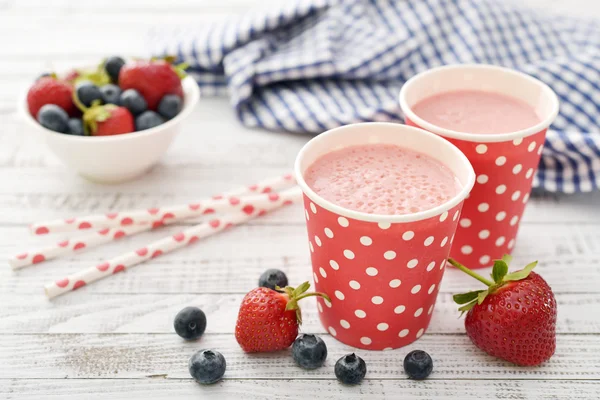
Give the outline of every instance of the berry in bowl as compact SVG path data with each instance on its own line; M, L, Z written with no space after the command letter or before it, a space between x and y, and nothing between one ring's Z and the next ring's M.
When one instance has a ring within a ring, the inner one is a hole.
M199 99L199 89L193 78L184 76L183 66L173 64L174 58L126 61L119 57L109 57L96 68L72 70L61 77L54 74L42 74L24 94L19 106L23 118L33 131L42 136L54 154L68 166L89 180L98 182L115 183L130 180L142 174L159 161L180 129L182 122L187 118Z

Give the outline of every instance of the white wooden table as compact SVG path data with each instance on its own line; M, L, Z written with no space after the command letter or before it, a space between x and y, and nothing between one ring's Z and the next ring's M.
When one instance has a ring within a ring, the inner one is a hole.
M301 210L292 207L49 302L43 295L42 284L159 237L176 228L143 234L108 246L13 273L7 265L0 269L0 398L144 399L149 398L309 398L500 398L568 398L593 399L600 397L600 200L599 194L538 197L529 202L515 251L515 266L539 259L539 270L553 287L559 305L557 351L551 360L539 368L519 368L485 355L470 344L450 295L477 284L454 271L447 271L428 333L405 349L386 352L358 351L368 363L368 378L358 387L343 387L334 379L333 366L338 357L353 350L331 338L319 324L313 302L306 303L304 331L319 333L327 343L330 355L324 368L309 372L295 367L289 353L245 356L234 340L233 329L240 300L266 268L283 268L293 283L310 279L309 259ZM252 0L102 1L68 1L0 0L0 258L4 259L17 252L52 239L30 237L26 225L34 220L184 202L289 170L297 152L309 137L247 129L237 123L226 99L204 99L161 165L136 182L114 186L92 185L67 170L30 136L24 134L15 114L16 93L44 69L97 60L106 55L143 53L145 31L156 24L199 23L247 10ZM193 352L204 347L221 350L229 363L224 382L204 388L190 380L186 362ZM173 315L187 305L199 305L208 315L208 331L199 342L185 343L172 330ZM422 383L407 380L402 372L403 355L416 347L428 351L435 361L434 373ZM528 0L534 4L575 14L600 16L600 7L587 0Z

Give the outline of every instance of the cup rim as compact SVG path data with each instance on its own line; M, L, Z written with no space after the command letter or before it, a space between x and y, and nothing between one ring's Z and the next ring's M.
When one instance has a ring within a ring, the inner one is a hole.
M459 64L436 67L420 73L414 76L404 83L399 94L399 101L401 109L406 117L422 128L448 138L457 139L472 142L488 143L497 142L503 142L526 137L540 132L549 127L557 116L559 111L559 103L558 98L554 91L547 85L541 81L524 73L508 68L498 66L483 64ZM526 80L540 87L543 92L547 95L551 102L551 110L548 114L542 121L535 125L525 129L513 132L505 133L481 134L461 132L443 128L428 122L417 116L409 106L406 97L407 92L413 84L419 80L424 79L442 70L448 70L450 69L475 69L500 71L515 76L516 78Z
M313 138L303 146L296 158L294 166L294 172L297 182L304 194L321 207L336 214L356 220L388 224L413 222L431 218L451 209L466 199L474 185L476 175L472 166L467 157L452 143L437 135L419 128L397 123L381 122L366 122L344 125L328 130ZM468 169L468 177L461 190L451 199L433 208L415 213L398 215L372 214L348 209L337 205L325 199L312 190L305 181L301 168L301 162L314 145L325 139L325 137L356 126L361 126L369 129L386 126L401 130L412 132L416 134L428 136L442 146L447 146Z

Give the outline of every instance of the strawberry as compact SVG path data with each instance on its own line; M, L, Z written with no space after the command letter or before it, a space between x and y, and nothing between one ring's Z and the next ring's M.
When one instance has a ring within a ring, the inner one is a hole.
M73 85L77 79L81 76L81 74L78 70L74 69L73 69L64 75L63 80Z
M305 293L311 287L308 281L295 288L287 286L282 292L263 287L255 288L245 296L239 310L235 331L235 338L245 352L268 352L281 350L290 347L298 335L298 328L301 321L301 314L297 301L310 296L320 296L330 301L329 297L321 293Z
M134 132L135 128L132 114L124 107L117 106L112 104L102 105L95 104L84 112L83 117L84 129L85 135L100 136L104 136L115 135Z
M77 110L72 100L73 87L68 83L58 79L53 73L52 75L43 77L37 80L30 88L27 95L27 101L30 114L35 118L40 108L47 104L54 104L65 110L69 115L73 116L77 114Z
M130 89L135 89L144 97L150 110L156 111L160 101L166 94L174 94L183 98L183 89L181 84L181 80L183 76L183 66L174 66L169 62L174 61L173 58L168 57L164 60L139 60L123 65L119 73L119 85L123 91Z
M536 366L548 360L554 353L556 346L556 329L557 307L554 295L550 287L541 276L532 271L538 261L529 264L522 270L508 273L508 265L512 259L508 254L500 260L495 260L491 276L493 282L470 270L453 259L448 259L449 263L487 285L487 289L456 295L454 297L455 302L462 305L459 310L467 313L465 324L467 335L477 347L491 355L522 366Z

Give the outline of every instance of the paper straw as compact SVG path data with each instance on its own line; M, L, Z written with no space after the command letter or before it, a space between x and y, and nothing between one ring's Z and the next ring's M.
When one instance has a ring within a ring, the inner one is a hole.
M180 205L112 213L40 222L31 225L31 231L37 235L91 229L126 227L142 223L161 224L172 219L181 219L195 217L216 212L234 209L242 203L239 196L255 193L258 194L263 193L267 194L296 183L292 174L270 178L253 185L241 187L222 194L191 203Z
M253 204L244 202L255 207L252 213L247 213L242 211L203 223L152 243L146 246L119 256L95 266L85 269L67 277L45 285L45 292L49 299L60 295L137 265L148 260L170 252L193 243L199 240L213 235L231 226L239 225L279 207L301 201L301 192L298 186L282 192L266 201Z
M8 259L9 265L15 270L54 259L59 257L65 255L85 250L128 236L152 229L152 224L146 224L142 225L135 225L130 227L110 228L101 229L96 232L71 239L61 241L46 247L31 250L27 252L16 255Z

